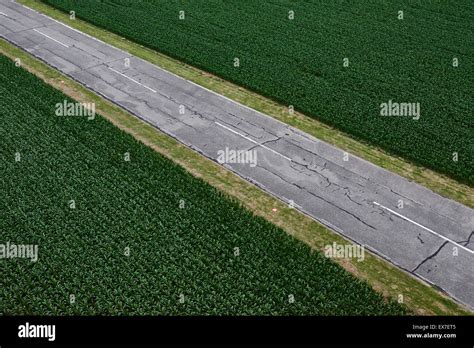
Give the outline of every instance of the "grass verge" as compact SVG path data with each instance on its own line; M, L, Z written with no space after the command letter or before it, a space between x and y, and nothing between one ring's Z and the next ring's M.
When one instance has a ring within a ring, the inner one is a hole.
M21 50L0 39L0 52L12 59L20 57L23 67L51 85L77 101L95 103L97 112L109 120L119 128L131 134L138 140L179 164L191 173L238 200L247 208L283 229L288 233L301 240L317 250L323 250L325 245L335 242L343 244L347 241L311 219L296 211L230 172L186 147L95 94ZM367 252L365 262L349 259L335 260L353 274L367 281L375 289L388 298L398 299L401 295L406 306L417 315L468 315L469 311L436 289L427 285L405 272L374 255ZM272 211L277 207L277 212Z

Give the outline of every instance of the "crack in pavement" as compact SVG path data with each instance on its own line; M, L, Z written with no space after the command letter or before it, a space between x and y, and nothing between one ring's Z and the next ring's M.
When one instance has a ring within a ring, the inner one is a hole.
M421 237L421 233L419 233L417 237L417 239L421 242L419 243L424 244L425 243Z
M322 177L327 183L327 186L323 187L326 188L330 186L333 185L339 186L338 184L334 183L331 182L330 179L321 173L317 171L312 169L307 166L297 163L292 162L289 166L298 172L310 177L315 177L311 174L314 173L315 173ZM310 173L305 172L303 169L300 169L295 166L299 166L298 165L302 167L307 169Z
M143 102L150 110L156 109L150 104L148 100L142 98L138 95L133 96L125 90L118 87L121 86L128 86L122 83L118 85L120 86L110 84L110 83L100 77L96 75L94 71L90 71L84 70L101 81L100 82L110 87L118 90L130 97L131 99L135 98L139 101ZM172 115L162 110L161 109L161 114L167 117L167 121L172 122L171 124L175 124L178 123L183 126L191 129L197 131L193 126L186 123ZM127 107L123 102L115 100L114 102L120 105L126 109L130 111L131 107ZM100 92L98 87L86 85L91 89L95 91ZM167 125L162 125L158 128L163 129ZM149 121L153 123L155 122Z
M376 228L363 220L353 213L339 206L323 197L318 195L307 188L298 184L289 181L280 175L277 174L264 167L256 165L258 166L256 167L264 170L276 176L288 184L294 186L303 191L317 198L318 199L323 201L353 217L364 225L370 228L370 229L377 230Z
M471 239L474 235L474 231L472 231L468 237L467 240L463 241L456 242L459 243L465 243L464 246L467 246L471 241Z
M232 131L237 133L241 136L243 136L248 138L250 138L245 140L250 141L256 145L252 145L247 151L249 151L259 146L263 146L266 141L264 143L258 143L258 141L257 140L261 139L265 136L264 135L258 136L253 135L242 129L237 126L243 122L241 121L237 122L236 124L232 124L218 117L214 119L217 120L221 123L225 124L227 128L233 129ZM275 135L268 133L269 134L273 136ZM213 121L216 122L218 121Z
M256 144L248 149L247 151L248 151L255 150L253 149L263 146L261 145L266 146L267 143L277 141L281 139L281 137L279 137L275 139L270 139L263 142L259 144ZM246 134L246 136L250 136L252 135ZM256 138L258 139L262 138L263 136L263 134L260 138ZM255 138L257 137L253 137ZM240 131L240 128L239 129Z
M449 241L445 241L439 248L439 249L434 252L434 253L427 257L417 266L411 271L413 273L426 262L431 259L435 257L443 248L445 245L449 243Z
M263 130L264 132L269 134L275 137L278 137L278 135L268 130L265 126L254 123L249 120L242 117L240 117L229 111L224 110L220 108L223 112L236 118L239 120L240 120L238 124L239 124L242 122L244 122L250 125L255 127L255 128Z
M346 189L350 192L345 192L344 195L351 201L356 204L360 206L364 205L363 204L358 202L354 200L351 196L350 190L347 188L343 188ZM366 201L365 199L362 201Z
M298 163L295 163L293 161L290 165L293 169L299 172L308 176L313 176L310 174L315 173L325 179L328 185L323 188L326 188L333 185L338 187L332 191L330 192L335 192L341 190L341 189L345 191L344 196L352 202L360 206L363 206L363 204L359 202L356 201L352 198L353 194L349 187L344 186L344 187L334 182L333 182L326 176L319 171L315 169L310 168L310 167L311 166ZM298 169L295 165L298 165L304 167L306 169L312 173L308 173L307 173L302 170ZM362 202L366 202L369 200L363 199ZM327 163L325 161L324 166L324 170L325 168Z
M320 159L324 164L323 166L324 170L328 170L336 175L361 187L366 188L366 186L361 184L355 180L352 179L342 174L341 171L344 173L348 173L356 176L363 179L366 183L368 179L363 177L357 173L353 172L342 166L319 155L311 151L292 142L285 138L284 141L311 154ZM297 157L292 161L306 167L310 170L314 171L310 166L314 165L314 158L311 158L311 163L304 163L308 160L303 159L303 162L299 161ZM335 167L340 169L340 171L336 170L332 170L326 166L329 164Z

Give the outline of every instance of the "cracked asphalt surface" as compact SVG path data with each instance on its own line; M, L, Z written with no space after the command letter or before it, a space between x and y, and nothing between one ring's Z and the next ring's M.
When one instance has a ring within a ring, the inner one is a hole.
M474 309L474 210L442 197L423 187L356 157L276 120L216 94L56 21L10 0L0 0L0 36L28 52L82 84L210 159L217 161L219 150L254 150L257 155L257 165L253 167L246 163L223 163L225 167L271 194L286 202L349 239L362 245L401 268L437 286L459 301ZM401 200L404 208L398 207Z

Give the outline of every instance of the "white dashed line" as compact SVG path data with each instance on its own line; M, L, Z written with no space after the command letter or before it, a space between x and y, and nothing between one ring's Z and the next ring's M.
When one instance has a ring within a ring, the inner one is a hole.
M67 48L68 48L70 47L65 44L45 34L36 29L34 29L32 30L50 39Z
M128 79L145 88L155 93L157 93L157 91L137 81L132 78L127 76L116 70L110 67L108 67L109 69L122 76Z
M373 203L378 206L405 220L414 224L422 228L439 237L459 247L460 248L465 250L474 255L474 251L469 249L465 246L461 245L454 241L430 229L406 217L389 208L382 205L374 201Z
M0 15L2 15L6 17L10 18L8 15L2 12L0 12Z
M214 122L218 125L232 132L232 133L236 134L257 145L282 157L291 162L292 162L292 159L287 157L280 153L264 145L259 143L248 137L226 126L219 123L220 122Z

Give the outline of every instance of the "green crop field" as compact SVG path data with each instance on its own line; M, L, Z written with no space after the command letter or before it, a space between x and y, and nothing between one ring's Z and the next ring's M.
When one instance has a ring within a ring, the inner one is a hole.
M323 314L397 315L406 313L405 307L384 298L332 261L263 219L254 216L238 204L98 116L90 120L84 116L55 116L56 104L71 100L14 64L4 56L0 56L0 108L2 116L0 131L1 195L0 244L2 251L0 261L0 314L139 314ZM38 245L38 260L7 257L3 248L8 245Z
M474 95L471 90L474 83L474 2L461 0L453 1L379 1L375 0L327 1L184 0L180 1L156 0L141 1L137 0L42 0L62 10L74 10L77 17L251 89L327 123L355 137L470 184L474 183ZM400 103L419 103L419 116L381 116L381 105L390 101ZM235 58L239 58L239 67L234 66ZM295 19L289 19L292 10Z

